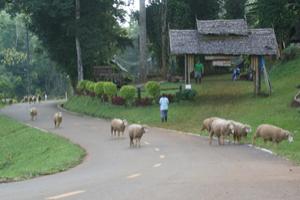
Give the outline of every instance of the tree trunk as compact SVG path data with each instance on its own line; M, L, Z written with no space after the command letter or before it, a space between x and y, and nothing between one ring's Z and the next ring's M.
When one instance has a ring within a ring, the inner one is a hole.
M75 40L76 44L77 60L77 69L78 77L78 81L82 81L83 79L83 68L81 54L81 50L78 31L79 27L80 15L80 0L75 0L76 6L76 33Z
M140 79L141 81L145 81L146 77L146 42L147 38L146 33L146 15L145 0L140 0L140 6L139 25L139 42L140 48L139 46L140 52L140 71L139 69L140 75Z
M161 52L162 66L161 70L163 78L167 78L168 70L168 52L167 31L168 33L167 26L167 0L163 0L162 2L161 19L161 26L162 24L161 31L161 40L162 44L161 49L162 47Z
M26 69L27 83L27 95L30 95L31 91L30 74L30 70L29 72L30 64L30 54L29 33L27 26L26 29L26 65L27 71Z

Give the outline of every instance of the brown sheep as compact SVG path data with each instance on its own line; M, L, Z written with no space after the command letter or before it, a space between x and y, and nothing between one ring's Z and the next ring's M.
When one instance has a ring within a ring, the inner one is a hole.
M201 131L208 130L206 131L210 132L212 122L216 119L220 119L222 118L214 117L209 117L211 118L206 118L203 122L202 126Z
M115 135L115 137L117 132L119 137L121 132L123 136L124 134L124 132L127 125L128 124L126 120L118 119L113 119L111 122L111 134L112 136Z
M37 119L37 109L34 107L33 106L30 110L31 121L32 120L33 121Z
M61 123L62 123L62 113L60 112L58 112L54 114L54 122L55 128L59 128Z
M230 134L234 134L234 126L232 122L228 120L222 119L217 119L212 122L209 138L210 136L209 142L210 146L212 143L212 139L213 135L216 135L218 137L218 141L219 145L224 145L224 138L225 136L229 136Z
M242 137L246 138L248 133L250 133L252 130L250 125L245 124L231 120L232 124L233 122L234 128L234 133L233 135L234 143L238 142L239 144L240 142Z
M287 140L290 142L294 141L293 140L293 137L291 133L288 131L278 127L272 125L266 124L262 124L257 128L256 132L253 137L253 145L255 145L256 139L256 138L261 137L262 137L265 143L268 141L272 141L273 145L275 143L277 144L283 140Z
M128 129L130 140L130 147L139 146L140 148L141 144L140 146L140 141L143 135L143 134L147 132L146 126L138 124L133 124L129 126ZM135 139L135 143L134 145L134 141Z

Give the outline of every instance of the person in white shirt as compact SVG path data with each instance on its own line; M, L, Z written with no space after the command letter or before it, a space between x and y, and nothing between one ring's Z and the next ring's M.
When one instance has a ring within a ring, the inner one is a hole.
M167 122L168 111L168 107L169 101L165 94L163 94L159 100L160 107L161 121L163 122Z

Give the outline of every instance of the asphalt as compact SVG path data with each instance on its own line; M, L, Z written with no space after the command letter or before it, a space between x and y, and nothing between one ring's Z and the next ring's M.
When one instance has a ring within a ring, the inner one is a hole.
M50 199L85 200L129 200L141 199L145 200L161 199L166 200L170 199L175 200L189 199L202 200L254 200L293 200L300 199L300 167L294 165L290 162L282 158L245 145L237 145L229 144L222 146L218 146L215 140L212 146L208 146L208 138L183 134L174 131L155 128L149 128L149 132L142 137L142 148L129 148L129 139L127 133L122 137L110 137L110 121L72 114L63 112L63 121L61 129L54 129L52 116L58 110L56 101L33 105L38 109L39 115L35 122L30 121L29 110L32 105L26 104L18 104L4 108L0 112L20 121L31 125L65 137L85 148L88 154L83 163L67 171L48 176L44 176L20 182L0 184L0 200L35 200Z

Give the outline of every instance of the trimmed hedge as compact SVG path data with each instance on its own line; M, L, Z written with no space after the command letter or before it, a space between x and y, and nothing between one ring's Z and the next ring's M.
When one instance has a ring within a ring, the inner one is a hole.
M148 81L145 86L146 91L155 101L160 95L160 84L158 82L154 81Z
M105 82L104 85L104 94L108 96L111 101L112 97L116 95L117 93L117 88L116 84L115 84L111 82Z
M86 87L86 84L90 81L85 80L81 80L83 81L79 81L77 84L77 87L76 88L78 92L81 92L85 91Z
M96 84L95 82L94 90L95 94L101 97L104 95L104 83L106 82L97 82Z
M135 97L136 92L136 88L134 86L126 85L124 87L123 85L121 89L120 90L120 96L124 98L127 104L131 104L133 101Z

